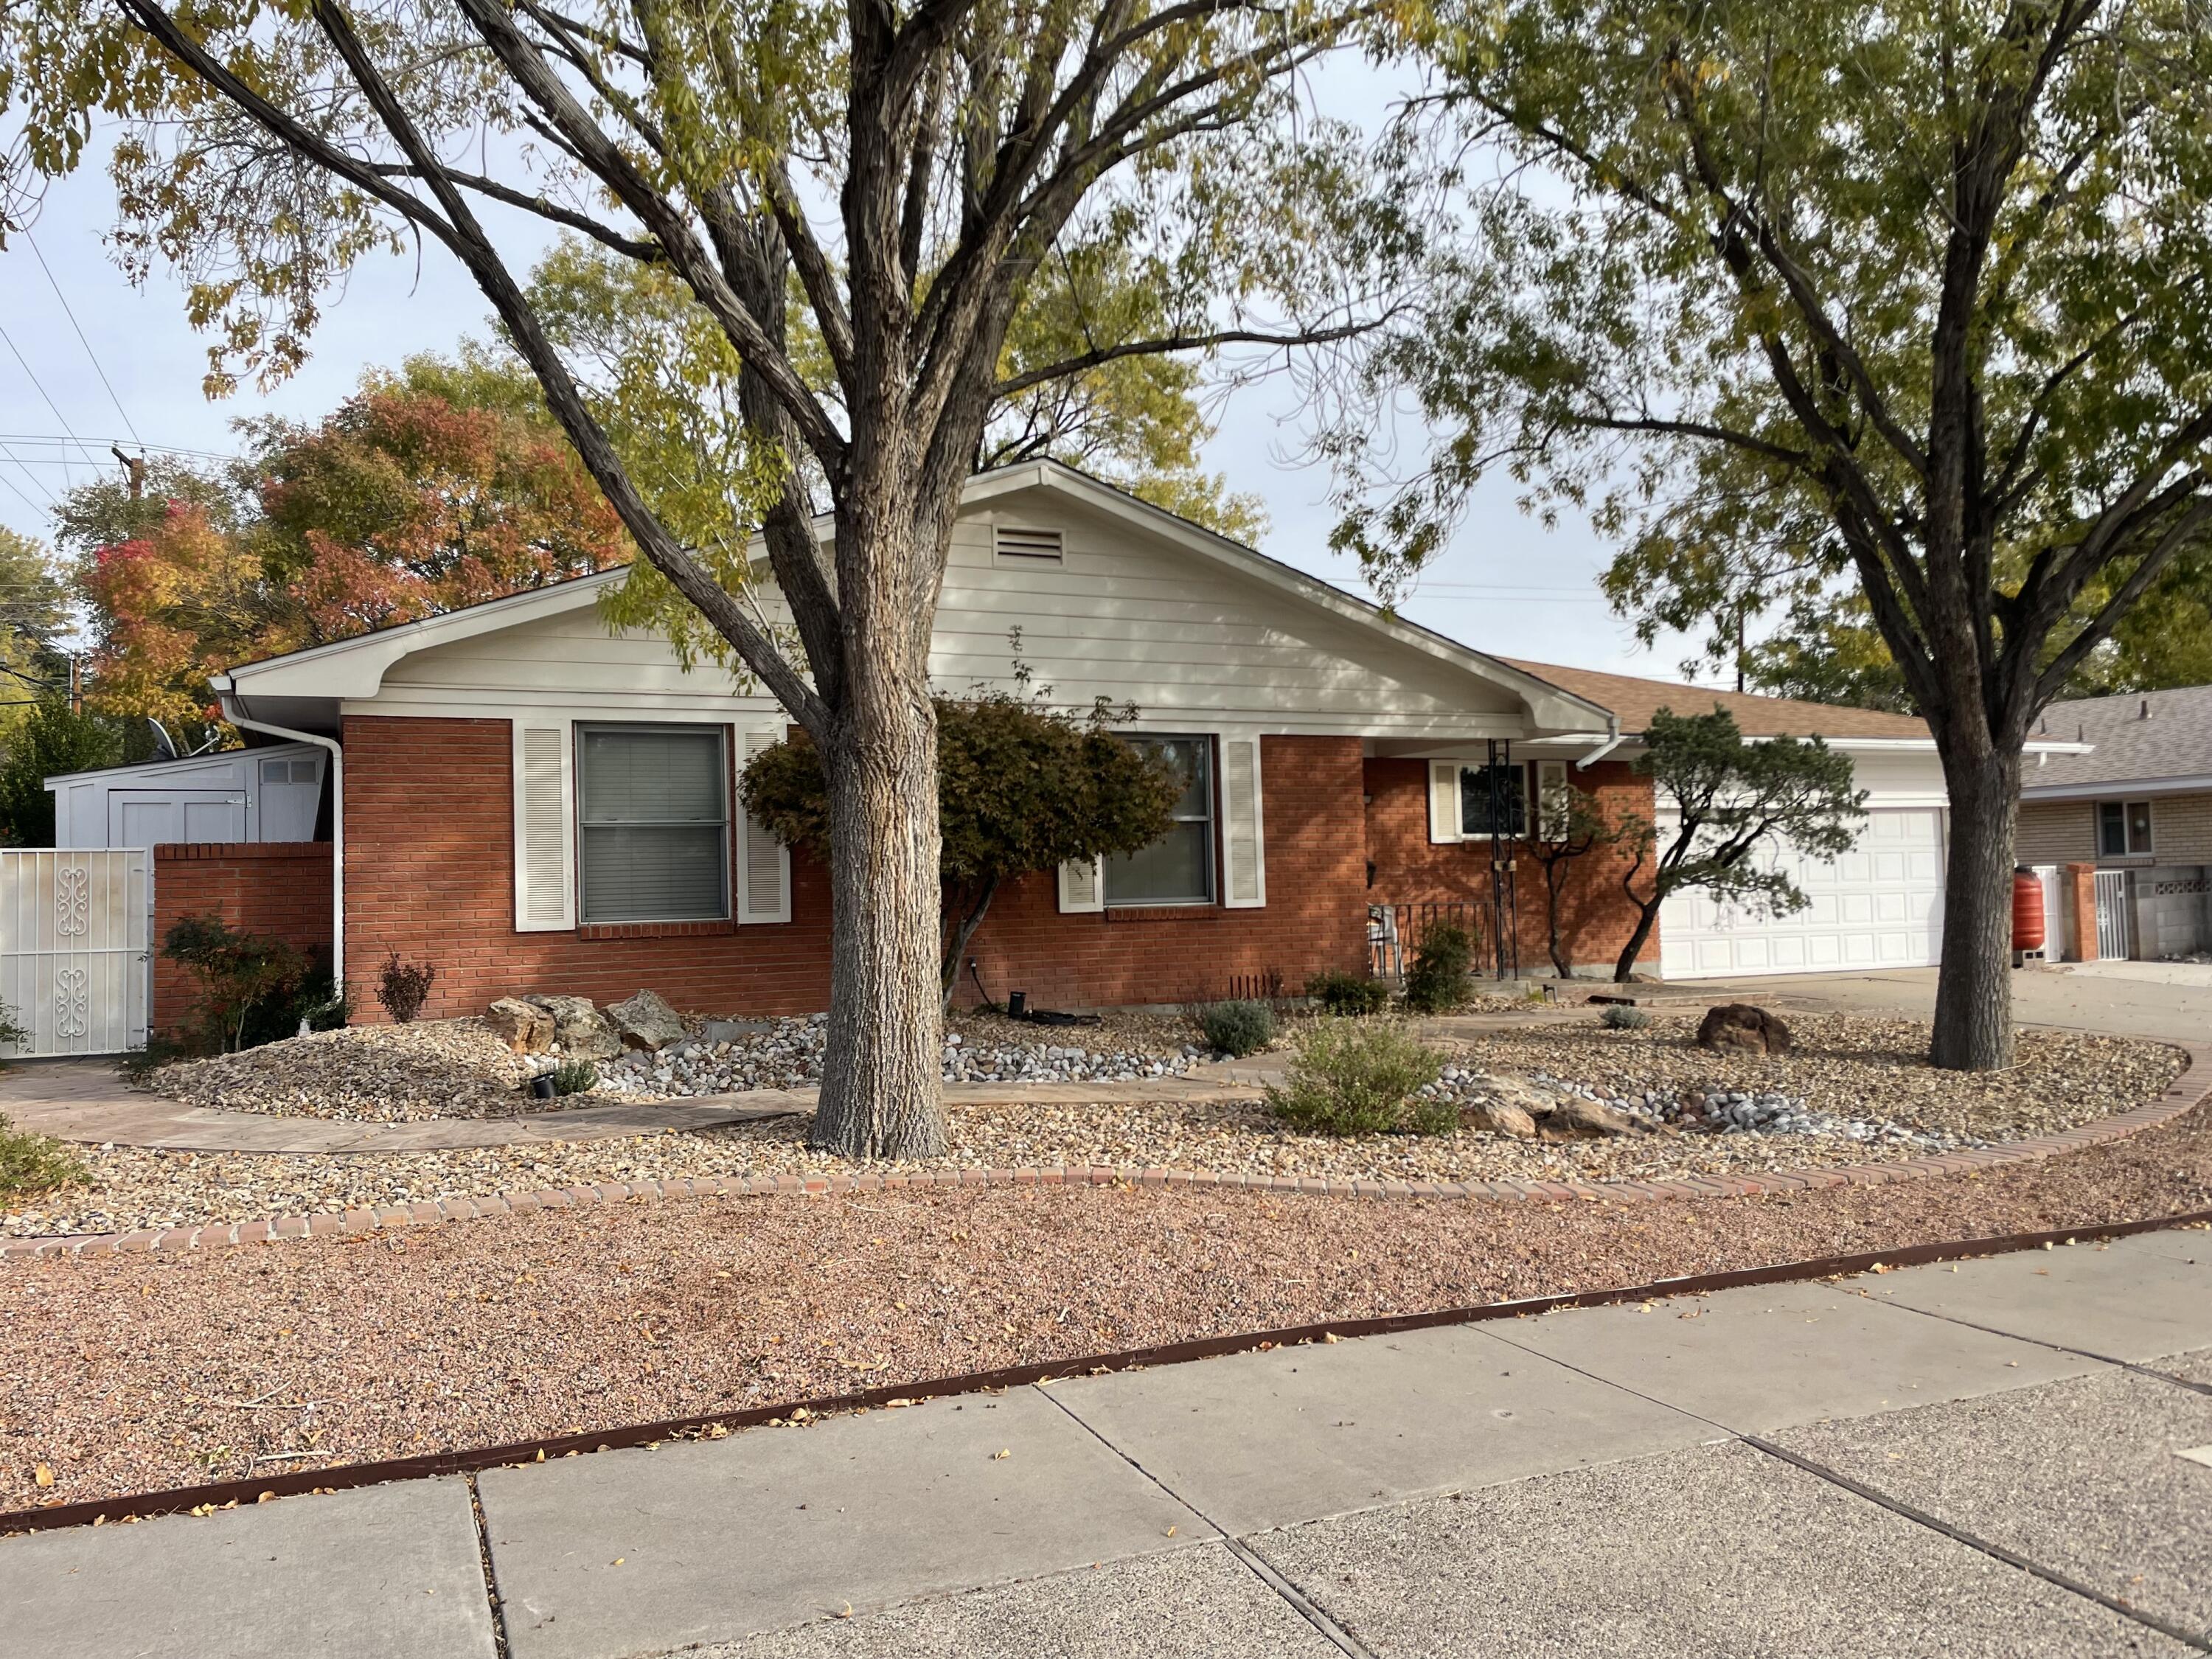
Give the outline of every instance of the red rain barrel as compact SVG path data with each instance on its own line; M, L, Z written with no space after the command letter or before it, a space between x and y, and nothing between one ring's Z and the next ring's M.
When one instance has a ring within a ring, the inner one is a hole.
M2045 943L2045 921L2043 884L2039 877L2027 868L2016 868L2013 881L2012 927L2012 949L2015 952L2039 950Z

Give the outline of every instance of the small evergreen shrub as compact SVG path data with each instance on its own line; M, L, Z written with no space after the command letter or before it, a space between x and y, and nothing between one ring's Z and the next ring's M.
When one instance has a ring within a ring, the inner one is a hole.
M438 972L434 966L427 961L411 963L404 963L395 947L382 966L377 995L380 1003L398 1024L412 1023L424 1006Z
M1306 984L1306 996L1318 1003L1325 1012L1337 1018L1355 1018L1379 1013L1388 1006L1389 990L1380 981L1333 970L1312 976Z
M1651 1024L1650 1017L1644 1012L1632 1006L1621 1004L1610 1004L1605 1007L1600 1017L1601 1025L1610 1030L1643 1030Z
M1318 1021L1298 1037L1295 1058L1282 1085L1267 1090L1267 1099L1276 1115L1294 1127L1311 1133L1337 1135L1370 1134L1406 1128L1432 1133L1457 1122L1447 1103L1422 1103L1418 1109L1409 1109L1409 1096L1439 1075L1440 1060L1396 1022L1331 1019Z
M1273 1041L1277 1029L1273 1011L1267 1003L1255 1000L1236 1000L1213 1003L1197 1011L1197 1022L1203 1039L1211 1048L1240 1058L1259 1052Z
M1415 951L1413 960L1406 975L1404 1000L1408 1009L1419 1013L1442 1013L1463 1005L1473 993L1469 971L1474 954L1474 942L1467 931L1454 925L1440 924L1428 929Z
M82 1182L88 1179L88 1170L58 1140L12 1128L4 1116L0 1116L0 1197L10 1199L27 1198Z
M553 1068L550 1074L556 1097L562 1097L586 1092L599 1082L599 1074L595 1065L588 1060L566 1060Z
M192 1045L204 1051L230 1052L294 1034L301 1019L312 1021L314 1010L331 1002L326 977L314 974L304 955L288 942L234 929L216 915L190 915L175 921L164 938L164 955L186 967L202 988Z

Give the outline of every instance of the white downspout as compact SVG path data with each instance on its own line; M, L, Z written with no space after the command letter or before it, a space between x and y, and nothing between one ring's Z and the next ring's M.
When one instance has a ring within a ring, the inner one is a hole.
M1576 769L1585 770L1624 742L1618 715L1607 715L1607 738L1575 763Z
M310 744L325 749L331 756L333 812L332 927L333 976L342 993L345 984L344 782L343 747L337 739L247 718L229 675L212 676L210 683L217 692L225 719L240 728L291 741Z

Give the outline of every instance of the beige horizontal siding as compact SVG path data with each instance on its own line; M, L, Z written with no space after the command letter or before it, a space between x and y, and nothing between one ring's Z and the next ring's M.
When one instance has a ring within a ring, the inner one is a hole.
M2019 809L2015 833L2015 859L2028 864L2054 864L2092 860L2095 854L2094 805L2087 801L2023 802Z
M2041 864L2095 860L2098 857L2095 836L2097 803L2092 800L2023 803L2019 811L2015 854L2021 862ZM2148 857L2107 860L2115 863L2172 865L2212 864L2212 793L2151 796L2152 846ZM2117 790L2109 799L2117 800L2144 799Z

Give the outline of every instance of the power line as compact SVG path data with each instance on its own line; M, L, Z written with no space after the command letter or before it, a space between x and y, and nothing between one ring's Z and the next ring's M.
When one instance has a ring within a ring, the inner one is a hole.
M136 440L137 431L59 285L27 228L23 234L79 339L124 423Z
M10 489L36 512L50 512L54 505L52 495L28 469L21 459L5 443L0 443L0 454L13 465L28 483L46 497L46 506L42 507L29 500L10 479L0 478L0 482L6 482Z
M38 392L72 441L77 441L72 428L25 358L3 325L0 325L0 341L4 341ZM69 477L65 468L65 480Z
M88 465L109 465L106 461L94 459L95 452L104 457L112 447L122 444L125 440L116 438L81 439L75 436L61 437L48 434L17 434L0 433L0 443L15 443L64 448L74 447L82 452ZM234 453L214 452L182 447L146 443L134 434L129 441L150 452L216 461L232 461L240 458Z

